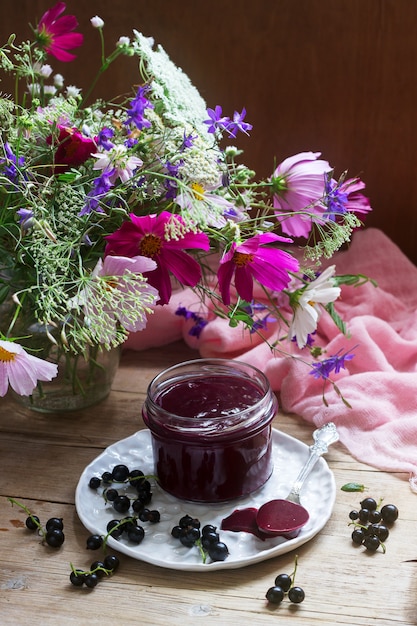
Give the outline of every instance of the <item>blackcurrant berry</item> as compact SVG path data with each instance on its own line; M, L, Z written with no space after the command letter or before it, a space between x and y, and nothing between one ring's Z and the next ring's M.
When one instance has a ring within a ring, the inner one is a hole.
M95 490L99 488L101 484L101 479L98 477L92 477L89 482L89 486L90 488Z
M351 510L349 514L349 518L354 521L354 520L358 519L359 515L359 512L356 510Z
M358 518L361 523L364 524L368 522L370 512L369 509L361 508L358 513Z
M184 546L189 547L193 546L200 537L200 533L199 528L189 527L187 528L183 528L181 533L179 537L180 541Z
M219 541L220 541L220 536L218 535L220 534L215 531L210 531L212 532L207 532L204 534L202 534L202 544L205 549L207 549L210 545Z
M117 490L113 488L109 488L107 489L106 489L103 495L104 495L106 500L110 502L112 502L117 498L119 494Z
M107 555L104 559L103 564L104 562L105 569L109 570L114 571L118 568L120 562L118 557L115 555Z
M116 482L124 482L129 476L129 470L127 466L123 464L119 464L114 467L112 471L112 480Z
M156 523L160 522L160 514L158 510L150 510L148 516L148 521L151 523Z
M192 525L193 518L192 517L188 515L184 515L184 516L180 518L179 522L179 526L184 527L182 528Z
M366 533L364 529L360 528L357 528L352 532L351 536L352 542L357 545L361 545L366 536Z
M28 517L27 518L25 522L26 526L29 530L35 530L39 529L40 524L40 520L38 516L33 515Z
M209 524L207 524L201 529L201 533L203 537L210 534L215 533L217 534L217 527L213 525Z
M91 564L90 569L91 573L95 573L99 578L103 577L105 573L104 571L105 567L104 563L105 562L97 560L99 561L95 561Z
M146 522L150 520L149 519L150 510L146 508L143 508L142 511L140 511L138 516L140 521L142 522Z
M382 524L378 524L375 533L381 542L385 542L389 535L389 531L388 527Z
M45 542L51 547L59 547L64 543L65 537L63 531L58 529L51 529L53 530L47 532L45 536Z
M142 482L140 479L145 476L144 475L143 471L142 471L138 469L135 469L130 472L129 477L129 482L131 486L135 486L135 487Z
M372 523L377 523L381 521L382 517L382 515L380 511L378 510L374 510L369 512L369 522Z
M182 530L183 530L181 526L177 525L171 529L171 534L173 538L178 539L179 539Z
M290 589L292 581L292 579L290 575L286 574L279 574L275 579L275 586L281 587L283 591L286 592Z
M373 511L377 509L377 503L375 499L370 497L366 498L360 502L361 508L366 509L370 511Z
M84 584L85 575L83 571L81 570L77 570L75 571L71 571L70 576L69 576L71 584L75 586L80 587Z
M121 526L119 526L120 522L120 520L110 520L108 523L106 528L108 533L114 538L117 539L121 537L123 533L123 530Z
M95 573L90 573L86 575L84 579L84 583L88 588L92 588L96 587L99 581L99 576Z
M265 596L269 603L274 604L280 604L284 598L284 590L279 586L274 586L270 588L269 588Z
M293 603L302 603L305 597L305 593L304 591L301 587L295 586L289 589L288 596L289 600Z
M145 534L143 527L139 526L135 526L135 527L129 529L127 534L128 536L128 540L133 543L137 545L141 543L144 538Z
M63 519L54 517L47 520L46 525L45 524L46 531L49 531L54 529L63 530Z
M395 522L398 518L399 514L398 508L395 505L391 504L385 504L381 509L381 516L385 523L391 524Z
M114 509L119 513L125 513L129 510L130 506L130 498L124 495L118 495L112 504Z
M138 513L140 513L145 507L144 503L137 499L138 500L134 500L131 505L132 507L133 512Z
M106 484L110 484L113 480L112 473L107 471L103 473L101 478L102 482Z
M148 505L151 502L152 498L152 492L147 491L146 489L144 490L138 489L137 492L137 500L141 502L144 506Z
M228 549L225 543L219 541L219 542L211 544L208 548L208 553L210 557L213 561L224 561L227 557L229 553Z
M92 550L96 550L100 548L102 546L103 542L103 537L97 534L95 534L89 536L86 541L86 548Z
M381 543L379 539L376 535L369 535L364 538L363 543L364 547L369 551L373 552L377 550L379 547Z

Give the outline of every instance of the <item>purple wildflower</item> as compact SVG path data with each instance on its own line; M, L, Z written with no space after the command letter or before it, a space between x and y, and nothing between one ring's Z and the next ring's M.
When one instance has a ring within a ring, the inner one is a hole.
M114 147L114 143L109 140L114 136L114 132L112 128L105 127L99 132L98 136L97 141L98 146L102 147L105 150L110 150Z
M329 378L331 373L334 371L335 375L339 373L341 369L345 369L346 365L345 362L353 359L355 355L352 352L348 351L340 355L341 349L336 354L330 357L319 362L313 363L311 367L310 375L312 375L317 379L321 378L325 380Z
M18 180L19 172L19 168L23 167L25 162L24 157L16 157L16 156L11 149L9 144L5 141L4 146L6 158L4 159L0 159L0 164L3 168L4 175L9 179L12 184L16 184Z
M222 108L220 105L216 105L215 109L208 108L207 112L209 119L203 122L208 125L208 133L214 134L219 130L226 130L228 125L230 122L230 117L222 117Z
M183 317L187 320L193 319L194 323L188 332L189 335L199 338L203 329L208 323L208 321L185 307L179 306L176 311L175 314Z
M238 131L243 132L248 135L248 131L254 127L248 123L243 121L246 115L246 110L247 109L243 108L241 114L236 111L234 113L233 120L229 122L225 129L228 133L231 138L235 138Z
M165 164L165 168L167 171L169 177L165 178L164 179L163 183L166 190L166 199L172 199L176 197L178 193L178 185L177 181L179 170L180 165L182 165L182 161L176 164L172 164L171 162L167 161Z
M180 152L182 152L186 149L190 148L194 145L194 141L197 137L198 136L193 136L192 133L191 133L187 135L186 134L184 130L183 140L182 144L180 148Z
M23 230L28 230L32 227L34 214L32 210L24 208L21 208L16 212L19 217L19 223L21 226Z
M144 87L139 87L136 96L130 101L130 108L127 112L127 119L124 124L129 125L133 124L140 130L144 128L149 128L151 125L150 121L144 117L144 113L147 108L154 108L153 104L149 100L145 95L150 88L146 86Z
M99 200L106 195L113 185L111 181L111 177L113 173L113 170L107 172L105 171L92 182L93 187L87 195L85 204L78 215L83 216L89 214L93 211L104 213L103 209L99 206Z
M337 215L347 213L348 193L342 189L342 186L329 176L326 176L325 185L325 202L327 206L327 209L324 215L329 219L336 222Z

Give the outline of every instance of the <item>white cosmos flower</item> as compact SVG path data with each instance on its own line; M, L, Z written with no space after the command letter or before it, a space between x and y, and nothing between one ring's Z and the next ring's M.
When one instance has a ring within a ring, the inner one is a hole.
M295 337L299 348L303 348L306 344L308 339L308 335L315 331L322 311L322 307L336 300L340 295L340 287L335 286L333 278L335 273L335 264L327 268L314 280L305 287L300 293L294 306L294 315L290 326L289 333L290 338Z

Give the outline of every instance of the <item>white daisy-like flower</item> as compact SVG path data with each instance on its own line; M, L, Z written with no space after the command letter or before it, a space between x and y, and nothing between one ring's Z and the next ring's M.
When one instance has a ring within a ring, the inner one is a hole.
M292 321L290 325L289 336L291 338L295 337L297 344L300 349L306 345L308 340L308 335L313 333L317 329L317 325L324 306L336 300L340 295L340 287L336 287L333 279L335 272L335 264L327 268L314 280L304 288L296 292L297 296L293 298L292 306L293 304L294 313Z

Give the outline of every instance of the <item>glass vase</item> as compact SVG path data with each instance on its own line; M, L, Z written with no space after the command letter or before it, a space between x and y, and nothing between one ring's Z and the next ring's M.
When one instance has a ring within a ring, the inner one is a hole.
M25 337L18 341L25 349L35 356L57 364L58 368L58 375L49 382L39 381L31 396L22 396L14 392L11 393L17 402L33 410L47 413L79 410L97 403L104 399L109 393L119 364L120 356L120 347L107 350L98 345L86 346L82 353L76 354L65 349L56 334L57 344L52 343L48 337L44 326L35 323L30 325Z

